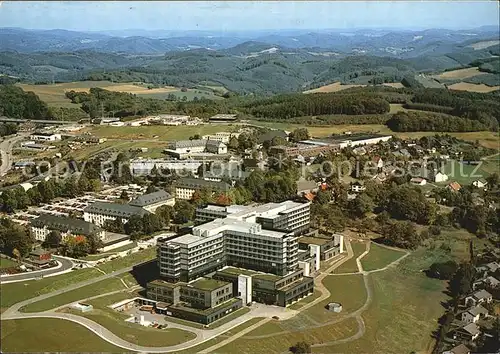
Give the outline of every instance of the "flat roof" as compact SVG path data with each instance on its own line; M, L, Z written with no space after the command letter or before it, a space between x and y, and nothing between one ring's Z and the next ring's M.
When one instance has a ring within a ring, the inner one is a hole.
M252 276L254 277L252 278L264 280L271 281L275 282L281 279L283 277L278 275L263 273L259 273Z
M260 273L257 272L252 270L240 268L232 267L227 267L220 270L216 272L219 273L225 273L235 275L243 275L252 276Z
M302 236L304 237L300 237L298 240L299 243L303 243L317 245L323 245L331 241L330 239L322 238L318 237L314 237Z
M200 278L198 279L193 281L186 285L189 286L187 287L191 286L198 289L207 290L211 290L209 291L215 290L226 285L231 283L223 281L210 278Z

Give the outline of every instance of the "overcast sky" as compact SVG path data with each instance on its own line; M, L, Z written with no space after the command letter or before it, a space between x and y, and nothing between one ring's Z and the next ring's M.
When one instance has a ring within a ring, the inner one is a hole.
M465 1L416 1L404 2L400 1L388 2L371 1L335 2L322 1L316 2L307 1L301 2L250 1L246 2L203 1L187 2L178 1L158 2L116 2L112 1L96 2L59 2L49 1L29 2L25 1L7 2L0 2L0 26L39 29L61 29L91 31L133 29L162 30L247 30L270 29L305 29L390 27L399 28L470 28L485 25L499 25L499 1Z

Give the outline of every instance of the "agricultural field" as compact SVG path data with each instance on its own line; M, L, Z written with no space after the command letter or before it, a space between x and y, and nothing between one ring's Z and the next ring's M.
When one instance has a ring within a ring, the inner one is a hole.
M336 92L355 87L363 87L367 85L346 84L346 85L340 83L340 82L336 82L328 85L322 86L318 88L305 91L303 93L307 94L312 93L321 93L332 92Z
M2 352L20 352L18 353L39 352L42 350L41 346L43 343L43 351L48 352L123 352L122 348L113 345L98 337L89 330L82 326L72 322L58 319L42 318L34 319L5 320L1 321L1 348Z
M446 71L438 75L433 76L434 78L442 80L458 80L467 78L479 75L483 75L487 73L485 72L481 72L478 67L470 67L472 68L467 68L448 71Z
M394 82L392 83L383 83L382 86L384 86L396 88L403 88L405 87L402 83L398 82Z
M475 50L479 50L483 49L499 44L500 42L499 40L492 40L488 41L482 41L474 43L468 46L469 47L473 48Z
M115 83L108 81L83 81L77 82L50 84L39 85L25 84L16 84L25 91L31 91L38 95L42 101L46 102L49 106L71 108L79 108L80 104L73 104L64 94L71 90L83 92L87 92L92 88L96 87L116 92L125 92L135 94L142 97L149 98L166 99L170 93L179 98L186 96L187 100L193 100L195 96L199 98L218 99L222 99L222 97L217 96L213 93L216 92L210 88L190 89L183 93L180 88L169 86L149 89L146 84L136 83Z
M482 93L486 93L495 91L500 89L500 86L490 86L483 84L478 84L462 82L460 82L448 86L448 89L453 90L465 91Z

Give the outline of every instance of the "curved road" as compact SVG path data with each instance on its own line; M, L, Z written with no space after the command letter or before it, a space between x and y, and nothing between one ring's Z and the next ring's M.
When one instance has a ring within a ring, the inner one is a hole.
M271 307L258 307L239 317L239 321L231 321L217 328L204 330L189 327L183 328L195 334L196 339L176 345L165 347L152 347L140 346L129 342L117 336L106 328L88 318L66 313L55 312L55 309L37 313L22 313L18 310L29 304L106 279L127 272L133 268L130 267L64 288L59 290L17 303L6 310L1 316L2 320L29 318L55 318L67 320L77 323L85 327L103 339L114 345L130 351L154 353L173 352L193 347L218 336L254 317L268 317L240 332L239 335L229 337L220 343L203 350L203 353L208 353L229 343L267 322L274 313L269 314ZM367 299L361 308L347 315L330 322L318 325L313 327L320 327L354 317L358 324L358 331L352 336L338 340L312 345L314 347L320 347L352 341L363 336L365 332L365 325L361 315L371 304L373 296L368 277L371 272L382 270L364 271L360 261L369 251L369 243L365 252L356 259L359 272L355 274L362 274L367 295ZM332 271L349 259L354 256L350 242L346 239L346 245L348 256L334 260L326 271L319 274L315 280L315 284L322 295L315 300L305 305L298 311L281 308L276 308L276 314L284 319L293 317L302 311L330 297L330 291L322 284L322 280L328 275L336 276L338 274L331 274ZM409 252L384 268L384 270L396 264L406 257ZM187 327L169 322L170 327L174 328ZM262 336L264 337L279 335L284 332L280 332ZM252 336L251 338L257 338L261 336Z
M0 168L0 176L4 176L10 169L12 164L12 149L15 143L20 140L24 139L24 138L30 134L27 133L21 133L16 136L5 139L0 144L1 163Z
M4 275L0 277L0 283L4 284L12 282L25 281L37 279L41 277L51 276L67 272L74 266L74 263L70 260L62 257L54 256L53 257L59 264L59 266L43 270L22 273L18 274L8 275Z

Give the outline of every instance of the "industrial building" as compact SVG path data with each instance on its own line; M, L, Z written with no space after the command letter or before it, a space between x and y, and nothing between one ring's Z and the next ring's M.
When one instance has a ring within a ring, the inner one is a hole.
M192 140L185 140L177 141L170 143L164 151L167 154L178 158L182 158L191 154L209 153L214 154L227 154L227 146L223 143L219 141L214 140L200 139L194 139Z

